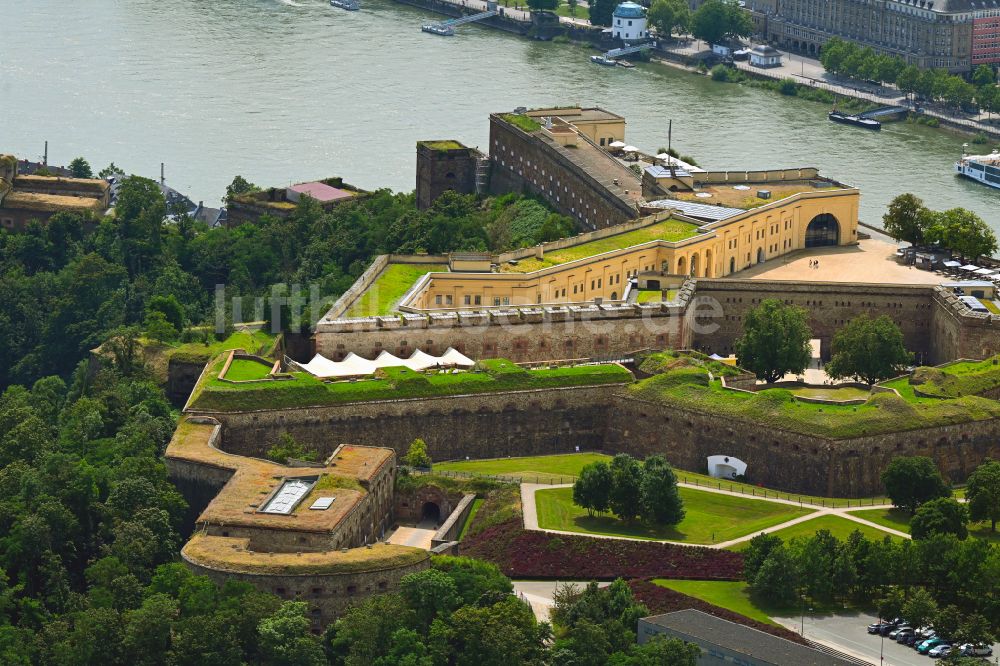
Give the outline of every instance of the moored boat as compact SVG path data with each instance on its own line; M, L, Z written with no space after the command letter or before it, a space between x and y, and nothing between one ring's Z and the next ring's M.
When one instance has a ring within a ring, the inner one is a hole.
M876 130L881 130L881 122L870 118L866 118L856 115L847 114L834 110L827 115L829 120L843 124L851 125L867 129Z
M615 59L609 58L603 55L594 55L590 57L591 62L601 65L614 67L618 64Z
M995 150L989 155L965 155L955 164L956 174L966 177L994 188L1000 189L1000 151Z
M350 11L356 11L360 9L360 0L330 0L330 6L336 7Z
M455 33L453 27L439 23L432 24L425 24L420 28L425 32L442 36L453 36Z

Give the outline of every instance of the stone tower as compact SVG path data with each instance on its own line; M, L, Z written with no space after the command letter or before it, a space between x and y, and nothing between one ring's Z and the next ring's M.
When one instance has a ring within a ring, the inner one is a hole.
M440 140L436 141L422 141L417 143L417 178L416 187L418 208L422 210L427 209L443 192L451 190L464 194L472 194L486 190L488 174L488 161L479 150L467 147L454 140Z

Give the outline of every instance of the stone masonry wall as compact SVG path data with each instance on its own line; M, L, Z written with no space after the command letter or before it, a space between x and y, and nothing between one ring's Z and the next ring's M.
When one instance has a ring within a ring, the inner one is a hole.
M546 454L572 452L577 445L582 450L598 450L602 447L608 394L615 386L563 388L423 399L384 401L338 406L214 415L224 426L221 448L231 453L261 457L283 432L287 432L298 441L318 449L321 456L328 455L341 443L391 447L402 456L415 438L425 439L430 456L436 460Z
M261 590L270 592L286 600L302 601L308 603L314 630L321 630L339 616L350 606L368 597L399 589L399 581L406 575L427 569L430 564L429 558L411 565L353 573L318 575L304 575L256 574L224 571L203 567L186 558L186 563L196 574L207 576L221 586L230 580L246 581Z
M923 455L931 457L951 482L962 482L984 458L1000 456L1000 422L994 420L843 440L833 440L780 430L763 424L756 424L616 395L611 403L605 447L608 451L624 451L641 458L658 452L679 468L704 473L708 456L720 454L734 456L748 463L748 476L751 482L782 490L837 497L871 496L883 492L880 475L891 460L899 456Z

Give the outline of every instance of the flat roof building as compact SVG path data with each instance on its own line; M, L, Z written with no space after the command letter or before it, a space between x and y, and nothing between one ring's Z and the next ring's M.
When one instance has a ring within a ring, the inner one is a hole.
M693 609L688 609L665 614L641 618L638 623L638 643L644 644L656 636L661 635L698 645L703 651L697 663L701 666L721 664L742 664L746 666L856 666L867 662L847 659L836 654L800 644Z

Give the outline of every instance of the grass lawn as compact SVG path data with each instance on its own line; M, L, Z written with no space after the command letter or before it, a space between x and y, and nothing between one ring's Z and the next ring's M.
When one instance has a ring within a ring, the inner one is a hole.
M900 541L901 538L871 527L863 525L842 517L833 515L825 515L770 533L787 541L797 537L811 536L820 530L827 529L836 539L845 540L856 530L860 531L866 538L880 540L886 536L890 536L894 540ZM745 541L730 547L729 550L741 551L747 548L749 541Z
M542 259L522 259L514 266L507 265L502 269L506 272L526 273L611 251L645 243L656 240L679 241L695 235L697 226L686 222L669 219L643 228L574 246L546 252Z
M274 344L275 336L266 331L258 330L249 332L235 332L227 338L220 341L211 336L209 344L201 342L193 342L180 344L166 352L167 356L173 358L188 358L205 361L225 350L241 348L252 354L266 355Z
M373 283L351 306L344 314L343 318L366 317L390 314L398 302L413 285L425 274L431 272L447 272L447 266L439 264L394 264L387 266Z
M580 453L575 454L449 462L434 464L434 472L445 471L497 476L501 475L522 480L526 482L551 482L555 481L571 483L585 465L598 461L610 462L611 456L595 453Z
M679 541L697 544L708 544L724 541L757 531L809 513L812 509L802 509L765 501L741 498L684 488L679 489L686 511L686 518L676 526L650 526L640 522L628 523L609 515L589 517L585 510L573 504L571 487L540 490L536 494L539 527L549 529L646 539Z
M260 379L267 377L272 366L261 363L254 360L240 358L234 359L226 373L225 378L231 381L244 381Z
M839 388L831 387L829 388L797 388L792 390L793 395L811 398L834 400L851 400L861 398L867 399L870 395L870 391L865 390L853 387L841 387Z
M772 620L769 614L751 599L747 589L747 584L742 581L693 581L685 580L653 579L653 584L679 592L740 614L752 619L769 624L780 626Z
M638 293L637 302L641 303L668 302L674 300L678 290L669 290L663 291L651 290L653 291L645 290Z
M474 519L480 508L483 502L483 499L477 498L473 502L462 528L458 536L458 540L462 540L469 528L473 523Z
M877 524L883 525L903 532L910 533L910 515L902 509L891 508L893 509L875 509L852 511L853 514ZM991 532L989 521L969 524L969 533L971 537L982 539L995 543L1000 543L1000 532Z
M562 455L462 461L435 463L434 471L455 472L492 476L503 476L527 482L566 483L572 482L584 465L597 461L610 462L611 456L595 453L579 453ZM675 469L679 481L739 492L752 496L774 497L824 506L836 507L857 506L862 501L869 504L879 504L887 502L886 498L828 498L775 491L745 483L721 480L702 474Z

